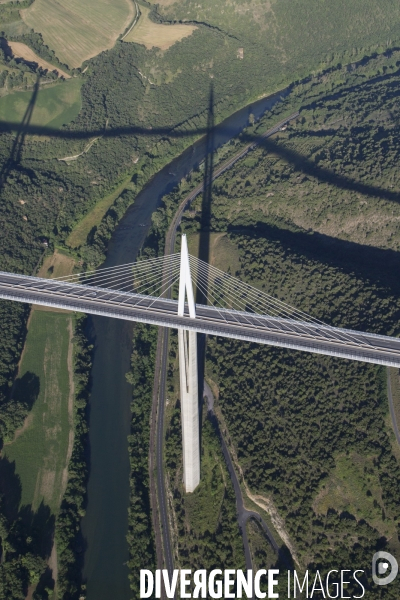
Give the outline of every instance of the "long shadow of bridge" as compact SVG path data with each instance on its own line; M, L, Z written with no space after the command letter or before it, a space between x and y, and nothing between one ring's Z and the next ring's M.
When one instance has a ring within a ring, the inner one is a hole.
M10 157L2 171L9 169L11 165L16 163L20 160L22 146L27 135L74 140L89 139L100 136L104 139L125 136L148 136L175 139L207 136L207 145L213 144L214 118L214 99L213 88L210 89L208 113L208 121L205 127L186 130L179 129L179 127L155 128L150 129L137 126L129 126L86 130L67 128L57 129L52 127L35 125L30 123L39 88L38 80L22 122L12 122L0 121L0 133L18 133ZM344 189L390 201L400 202L400 193L371 184L361 182L317 164L308 158L281 144L276 140L263 138L259 135L248 132L243 132L241 140L250 144L255 142L266 151L273 153L292 165L296 171L315 178L319 181ZM207 150L205 182L213 168L212 159ZM390 92L398 98L400 90L393 88ZM347 90L342 90L333 97L343 96ZM232 136L237 136L237 131L232 129ZM203 207L206 211L206 202L204 198ZM309 108L313 105L308 105L303 108ZM230 133L228 126L225 132ZM314 135L311 131L310 136Z
M324 266L336 268L346 274L375 286L387 295L391 294L396 297L400 297L400 280L398 276L400 269L400 253L396 250L374 247L330 236L316 232L307 232L303 230L294 230L287 228L283 225L275 225L264 222L258 222L253 225L239 226L229 226L228 233L233 236L243 234L255 239L264 239L277 242L292 255L296 254L304 259L317 260Z

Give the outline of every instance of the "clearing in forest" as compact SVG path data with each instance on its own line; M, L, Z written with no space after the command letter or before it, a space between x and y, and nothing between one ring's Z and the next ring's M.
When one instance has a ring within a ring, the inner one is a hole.
M12 53L14 57L21 58L28 62L37 63L42 69L50 71L56 71L59 77L63 77L66 79L72 78L69 74L41 58L29 47L27 45L20 42L16 42L8 41L8 45L11 49Z
M165 51L174 44L184 38L191 35L197 27L192 25L176 24L170 25L154 23L149 17L150 10L148 7L141 5L140 8L141 15L137 23L130 32L124 39L125 42L133 42L143 44L148 50L155 46Z
M62 251L56 249L53 255L46 257L37 275L38 277L45 278L57 278L66 276L72 274L76 262L74 258Z
M348 456L342 454L336 457L336 468L324 482L314 502L313 508L317 514L327 514L330 508L339 512L348 511L359 519L365 519L371 526L375 528L383 535L390 539L394 534L395 526L392 515L384 507L382 496L382 490L378 475L374 466L375 456L363 456L353 452Z
M74 393L72 341L73 333L73 315L33 310L30 318L28 332L18 375L13 394L15 398L20 397L31 402L33 406L21 430L17 431L13 442L4 447L3 453L11 463L15 460L15 470L21 481L21 493L20 506L29 505L36 511L42 502L49 507L53 514L57 514L67 481L68 463L72 451L73 437L73 397Z
M135 7L132 0L72 0L65 0L61 3L56 0L36 0L30 7L21 11L21 16L26 25L42 35L44 41L55 53L59 60L72 68L80 67L84 61L93 57L105 50L113 47L120 34L124 32L135 17Z
M73 368L73 315L68 311L33 305L28 323L28 332L20 363L18 376L14 389L14 397L23 397L26 402L28 396L33 405L21 429L16 432L13 442L5 446L4 453L10 461L15 460L17 473L20 477L22 486L20 505L30 504L35 511L42 501L49 506L53 514L57 513L67 483L68 473L68 463L72 452L73 438L73 405L74 391ZM37 275L44 278L62 277L71 274L76 263L75 259L63 251L56 250L52 255L46 257Z
M239 252L237 247L228 237L225 233L210 233L209 242L209 263L215 267L229 273L235 274L240 268ZM188 234L188 241L189 253L194 256L198 257L199 255L200 234L192 232Z

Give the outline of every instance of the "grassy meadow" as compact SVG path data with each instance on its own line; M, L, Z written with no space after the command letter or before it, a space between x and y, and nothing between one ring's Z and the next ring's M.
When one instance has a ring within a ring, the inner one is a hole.
M22 18L26 25L42 35L45 43L54 50L59 60L72 68L81 66L83 62L112 47L121 33L128 27L135 14L134 3L130 0L87 0L83 3L79 0L70 0L60 3L55 0L36 0L30 7L21 11Z
M341 454L335 458L335 468L323 485L313 504L316 514L326 515L330 508L340 513L346 511L354 515L358 519L365 519L373 527L389 539L395 534L396 526L390 514L383 517L384 505L382 498L383 493L375 467L373 456L361 455L353 452L348 456Z
M32 114L31 125L36 125L49 126L57 128L74 120L79 113L81 106L81 94L80 92L82 83L79 78L73 78L69 80L38 91L37 100ZM0 98L0 120L15 122L21 122L25 113L32 96L32 92L28 91L24 92L16 92Z
M185 37L190 36L197 27L192 25L176 24L169 25L154 23L149 17L150 9L142 4L140 10L141 14L137 23L124 39L125 42L135 42L143 45L148 49L155 47L166 50Z
M57 513L67 481L67 464L72 448L73 392L72 353L73 315L48 311L32 310L26 342L14 391L15 398L35 391L36 399L23 427L16 434L13 442L5 446L3 452L10 462L15 461L17 475L20 477L22 490L20 505L32 505L32 510L37 510L42 501L49 506L53 513Z
M85 244L88 236L93 227L98 226L107 211L128 185L131 179L129 176L128 178L119 185L116 190L99 201L90 212L86 214L84 218L75 226L66 240L66 244L71 248L77 248Z

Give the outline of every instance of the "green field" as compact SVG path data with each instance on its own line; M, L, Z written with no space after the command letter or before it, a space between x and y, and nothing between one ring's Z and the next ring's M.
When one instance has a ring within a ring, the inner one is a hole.
M83 3L79 0L70 0L60 3L55 0L36 0L30 7L21 11L21 15L26 25L42 35L45 43L55 52L59 60L71 67L79 67L85 61L97 55L102 51L112 47L120 34L123 33L133 19L135 14L134 3L130 0L87 0Z
M72 78L72 79L39 91L31 120L31 125L39 125L57 128L74 120L80 112L81 106L81 93L80 93L82 82L80 78ZM16 92L0 98L0 120L12 122L21 122L32 96L32 92L26 92Z
M67 457L72 448L72 416L73 406L72 349L71 341L73 329L72 316L68 314L37 310L32 310L28 333L14 394L25 399L27 394L32 395L35 401L22 429L18 431L13 442L5 446L3 452L10 462L15 461L17 475L20 477L22 490L20 505L32 505L33 511L37 510L42 501L49 506L53 513L57 513L67 481Z

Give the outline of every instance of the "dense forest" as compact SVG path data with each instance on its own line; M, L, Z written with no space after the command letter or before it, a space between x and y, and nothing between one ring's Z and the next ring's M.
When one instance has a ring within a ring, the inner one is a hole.
M152 527L150 506L148 458L149 452L150 418L152 399L152 385L154 376L155 351L157 339L157 329L146 325L137 324L134 331L134 350L132 356L132 369L127 375L127 379L133 386L133 397L131 406L132 416L129 443L131 474L130 479L131 489L129 515L129 531L127 535L130 556L129 563L131 588L136 598L139 591L139 577L140 569L148 569L155 570L156 566L154 534Z
M83 553L84 543L80 529L80 522L85 513L86 499L86 489L88 474L88 404L90 392L90 378L93 346L88 338L87 329L87 315L77 315L74 336L74 372L75 388L74 411L74 444L68 467L68 483L55 524L55 538L57 546L58 564L57 591L59 595L66 600L81 597L85 589L82 579Z
M371 555L379 547L397 548L399 515L397 498L400 484L400 469L391 449L391 432L387 430L385 418L388 413L384 371L380 368L353 363L342 360L210 338L208 342L207 374L218 385L220 406L226 421L247 483L252 491L272 498L284 520L302 565L327 571L334 564L358 564L364 567L369 565ZM342 269L328 269L320 262L317 246L314 260L300 252L292 240L280 242L243 234L231 237L240 250L240 261L243 267L239 277L254 280L262 257L265 280L279 288L282 272L289 263L291 284L305 294L311 292L316 306L328 302L326 285L312 287L312 280L324 272L326 282L337 283L336 275ZM342 274L341 288L354 288L354 276ZM360 282L357 297L368 303L369 293L363 298ZM264 259L265 255L274 259L273 268ZM346 311L342 310L342 324L346 325Z

